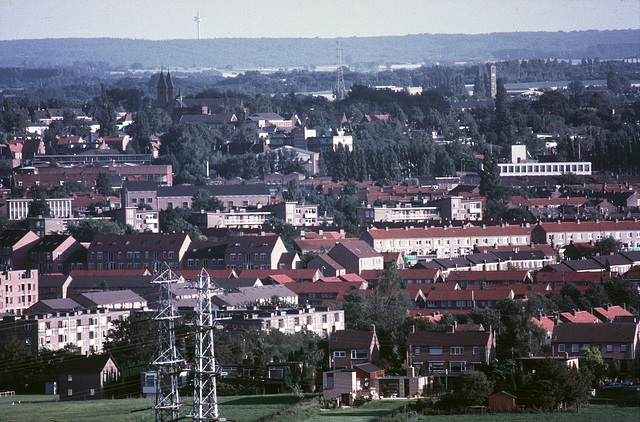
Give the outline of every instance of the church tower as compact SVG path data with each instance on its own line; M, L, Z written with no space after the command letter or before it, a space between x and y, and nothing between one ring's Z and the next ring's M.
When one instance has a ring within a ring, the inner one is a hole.
M171 79L170 73L168 70L166 77L167 97L167 103L170 103L174 101L175 97L174 86Z
M161 71L159 79L157 86L157 103L158 107L163 107L167 104L169 100L167 83L164 76L163 71ZM171 89L173 92L173 85Z

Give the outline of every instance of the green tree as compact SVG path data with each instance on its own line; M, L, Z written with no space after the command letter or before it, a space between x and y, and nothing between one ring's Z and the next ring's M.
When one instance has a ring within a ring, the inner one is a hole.
M96 192L100 194L106 196L110 196L114 194L113 189L111 183L111 178L107 173L101 172L96 176Z
M295 227L289 223L285 222L284 220L273 217L264 222L264 227L270 232L276 233L279 237L280 236L285 246L289 252L295 252L294 238L300 234L300 230Z
M490 200L503 200L506 196L505 189L501 188L500 171L498 164L497 159L493 154L490 153L485 155L482 164L482 168L480 172L480 193L485 196Z
M36 198L30 203L28 212L28 216L32 217L36 217L40 216L49 217L51 214L51 210L49 205L44 198Z
M134 232L133 227L126 227L114 221L108 220L100 220L89 219L76 222L69 223L67 230L78 242L91 242L96 234L109 234L120 235Z
M580 353L584 356L579 361L580 370L588 370L593 378L592 383L592 388L598 388L607 377L608 373L608 365L604 363L603 357L599 348L594 347L590 348L582 348Z
M211 195L209 191L205 189L200 189L192 196L192 210L197 212L201 210L208 211L224 210L224 204L217 198Z
M190 211L182 208L170 208L159 211L159 221L160 231L164 233L187 233L194 239L198 239L203 237L199 229L190 222Z
M470 371L460 374L458 386L453 392L453 396L455 400L461 407L465 407L479 405L486 405L489 396L493 391L493 383L489 381L485 373L478 371Z
M27 371L31 365L31 359L29 355L28 349L24 341L15 336L10 336L0 347L0 384L4 390L12 390L19 393L24 392L28 384Z

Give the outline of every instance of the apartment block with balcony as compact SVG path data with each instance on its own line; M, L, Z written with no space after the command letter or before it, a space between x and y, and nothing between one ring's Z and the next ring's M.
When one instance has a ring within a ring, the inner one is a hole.
M0 315L5 314L21 315L26 309L38 302L39 298L39 275L37 271L27 270L8 270L0 273Z
M59 350L68 345L78 347L81 354L99 353L103 351L103 344L113 326L113 321L129 317L130 311L77 311L35 315L11 316L5 316L0 322L0 344L15 336L25 344L29 353L34 355L40 348L46 348L52 350Z

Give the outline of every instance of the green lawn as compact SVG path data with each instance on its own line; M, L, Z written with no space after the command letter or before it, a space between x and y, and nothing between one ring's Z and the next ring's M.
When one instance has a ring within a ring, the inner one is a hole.
M292 395L270 395L262 396L219 397L221 415L231 421L252 422L271 416L270 421L347 422L372 422L389 415L409 402L408 400L376 400L358 408L321 410L316 401L310 401L300 406L291 407L298 399ZM15 422L91 422L132 421L149 422L154 421L153 399L131 399L76 402L50 402L55 396L16 396L9 398L0 398L0 421ZM607 404L597 404L577 412L536 413L522 414L484 414L425 416L418 420L424 422L455 422L459 421L482 422L569 422L636 421L640 420L640 407L625 407ZM190 406L184 406L182 414L186 414L190 410Z
M140 398L132 399L109 400L78 402L53 402L58 396L23 396L0 397L0 421L15 422L32 421L55 422L102 422L121 421L132 422L136 421L143 422L154 420L154 413L151 407L154 403L152 399L144 399ZM223 416L230 420L253 422L283 410L299 400L293 395L269 395L261 396L219 397L220 410ZM189 396L185 401L182 414L187 414L191 407L192 400Z
M592 422L615 421L640 421L640 407L623 407L612 405L592 405L588 408L582 409L579 413L573 412L531 413L516 414L518 413L501 414L434 416L423 416L417 420L421 422L455 422L459 421L470 422L535 422L539 421L550 422Z

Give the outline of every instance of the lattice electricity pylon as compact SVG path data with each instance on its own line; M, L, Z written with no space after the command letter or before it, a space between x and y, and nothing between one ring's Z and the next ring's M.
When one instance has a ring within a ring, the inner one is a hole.
M343 100L346 96L346 89L344 79L342 54L341 39L337 39L337 68L336 83L335 92L336 100Z
M203 268L193 287L198 291L198 304L195 323L196 335L196 344L195 361L193 367L193 409L192 416L194 421L225 421L226 419L221 416L218 407L218 395L216 384L216 377L221 374L220 368L216 363L214 348L213 331L216 322L211 297L214 291L221 289L211 279L208 272Z
M180 278L165 264L151 282L159 286L157 313L154 318L158 323L158 344L155 358L152 364L156 367L157 376L156 381L155 422L166 422L178 420L180 416L179 411L181 405L178 388L178 379L181 367L184 361L177 351L175 339L175 319L179 317L175 311L172 303L171 284L178 282Z

